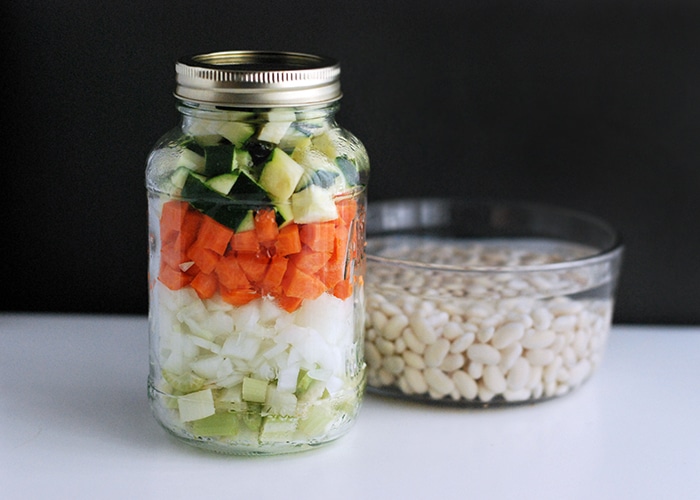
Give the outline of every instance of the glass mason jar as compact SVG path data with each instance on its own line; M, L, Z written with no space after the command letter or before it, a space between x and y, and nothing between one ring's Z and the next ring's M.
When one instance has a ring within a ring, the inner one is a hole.
M274 454L299 451L334 440L349 431L359 410L365 385L363 346L363 294L366 187L370 163L362 143L334 121L340 97L339 64L332 59L299 53L238 51L204 54L180 59L176 64L179 125L160 139L149 156L146 177L149 201L150 370L148 386L153 414L164 428L190 444L229 454Z

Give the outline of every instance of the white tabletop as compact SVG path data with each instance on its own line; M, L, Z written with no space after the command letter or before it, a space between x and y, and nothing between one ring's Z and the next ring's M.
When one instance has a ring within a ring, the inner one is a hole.
M455 409L430 407L367 395L359 420L349 434L332 444L306 453L266 458L233 457L208 453L183 444L166 434L150 415L146 393L148 354L146 317L0 314L0 499L67 498L139 498L360 499L503 499L687 499L700 497L700 328L615 326L603 365L588 383L568 396L534 405L503 409Z

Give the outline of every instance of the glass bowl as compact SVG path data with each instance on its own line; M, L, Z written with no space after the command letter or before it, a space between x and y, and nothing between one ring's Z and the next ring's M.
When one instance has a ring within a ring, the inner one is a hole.
M604 221L586 214L562 208L527 203L441 199L402 199L369 203L367 220L365 356L368 367L368 387L371 392L428 403L461 406L513 405L541 401L568 394L587 380L601 363L612 322L614 298L624 250L617 232Z

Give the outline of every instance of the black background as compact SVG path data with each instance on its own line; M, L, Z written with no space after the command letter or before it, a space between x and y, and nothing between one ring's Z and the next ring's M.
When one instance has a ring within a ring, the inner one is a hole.
M3 310L143 314L147 312L147 225L144 173L146 156L158 138L177 123L174 97L174 62L180 55L217 50L254 49L304 51L331 55L342 61L344 97L338 120L363 140L371 157L370 201L408 196L448 196L532 200L584 210L607 219L620 230L627 245L616 315L616 322L700 323L700 140L700 1L525 1L381 2L127 1L116 2L24 0L3 6L5 39L3 91L4 152L1 202Z

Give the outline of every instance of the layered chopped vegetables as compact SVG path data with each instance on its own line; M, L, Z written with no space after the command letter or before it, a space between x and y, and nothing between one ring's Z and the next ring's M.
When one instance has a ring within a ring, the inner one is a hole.
M152 327L156 333L153 398L162 403L161 422L177 433L244 447L264 444L322 442L353 419L364 387L364 366L360 351L362 326L360 296L362 277L364 186L367 166L364 150L349 136L328 125L328 121L297 121L293 111L272 111L262 120L189 120L185 136L168 145L167 168L163 168L151 201L152 216L157 217L156 262L152 287Z
M196 209L188 201L172 200L163 203L160 221L161 255L158 279L172 291L191 286L201 299L208 299L217 294L226 302L235 305L243 305L262 296L274 298L280 307L290 312L296 310L305 299L314 299L327 292L343 300L351 296L355 274L353 269L358 253L356 226L354 222L357 208L355 199L351 198L334 202L334 208L338 216L333 220L300 224L289 220L279 227L274 208L262 208L252 212L250 226L237 232Z

